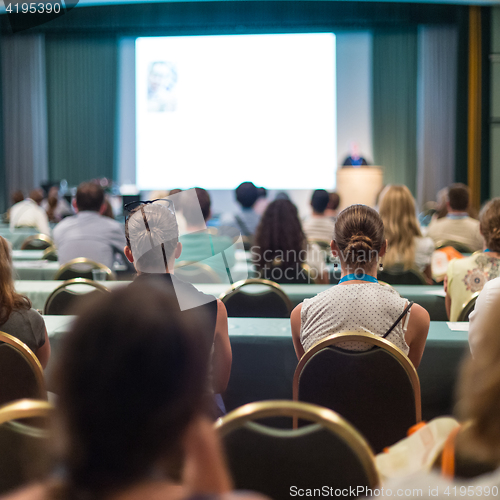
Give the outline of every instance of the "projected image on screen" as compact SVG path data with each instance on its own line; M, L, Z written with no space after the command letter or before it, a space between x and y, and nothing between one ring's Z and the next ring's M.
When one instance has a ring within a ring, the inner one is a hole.
M209 189L234 189L241 181L250 180L269 189L305 189L334 186L336 157L335 40L333 34L289 34L283 35L196 36L182 37L145 37L136 39L136 121L137 186L144 190L163 188L200 186Z

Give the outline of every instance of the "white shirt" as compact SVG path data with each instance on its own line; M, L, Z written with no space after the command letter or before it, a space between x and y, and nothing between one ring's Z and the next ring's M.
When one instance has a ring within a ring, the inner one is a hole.
M105 265L112 269L115 253L122 253L126 243L123 225L113 219L101 215L97 212L91 211L82 211L73 216L64 219L54 227L53 234L58 253L58 262L63 264L75 258L84 257Z
M50 236L50 230L48 218L45 210L38 205L34 200L28 198L14 205L13 205L10 211L10 229L12 230L19 227L33 227L37 228L39 232Z
M500 277L490 280L485 284L477 299L474 310L469 317L469 331L468 336L471 353L475 358L479 349L483 337L488 337L492 331L496 334L500 323Z
M305 234L308 239L317 240L322 240L330 242L333 238L334 231L335 225L331 218L326 216L320 217L316 216L312 216L303 223L303 229Z

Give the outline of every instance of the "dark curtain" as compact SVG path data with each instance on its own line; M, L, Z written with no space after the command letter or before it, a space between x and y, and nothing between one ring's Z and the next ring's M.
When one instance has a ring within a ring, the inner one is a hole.
M417 154L416 138L417 124L417 31L414 27L400 30L386 29L374 29L373 48L373 91L372 106L374 163L384 168L384 183L406 184L415 196L416 188Z
M0 211L5 212L9 206L9 202L7 189L4 153L4 145L3 122L3 89L0 85ZM2 80L2 66L0 63L0 83ZM2 36L0 33L0 51L2 46Z
M105 176L111 178L113 174L117 89L117 42L115 37L88 36L74 37L46 36L46 47L47 102L49 138L49 173L51 180L56 181L65 178L71 186L83 181Z

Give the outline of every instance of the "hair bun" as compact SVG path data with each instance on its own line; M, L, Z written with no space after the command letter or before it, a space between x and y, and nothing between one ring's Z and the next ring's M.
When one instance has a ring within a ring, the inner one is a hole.
M365 262L369 260L369 254L374 248L373 241L368 236L361 234L357 234L350 237L346 248L346 253L350 255L352 261L357 260L360 262Z

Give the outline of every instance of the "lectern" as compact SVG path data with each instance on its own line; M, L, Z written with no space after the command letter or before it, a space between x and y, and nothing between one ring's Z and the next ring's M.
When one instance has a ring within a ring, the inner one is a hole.
M383 186L383 175L382 168L377 166L361 167L339 167L337 171L337 186L336 190L340 197L340 205L339 209L341 210L353 204L363 204L374 207L376 203L376 199Z

